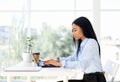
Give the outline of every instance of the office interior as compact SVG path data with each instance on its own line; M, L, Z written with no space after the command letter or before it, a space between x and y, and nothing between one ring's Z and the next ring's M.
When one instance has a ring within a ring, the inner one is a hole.
M39 52L40 54L41 59L57 58L57 57L61 56L65 56L65 57L73 54L74 49L73 45L71 45L72 41L72 37L71 26L73 20L78 17L83 16L87 17L92 23L100 44L101 48L101 59L103 67L104 67L108 59L116 62L120 64L120 32L119 28L120 26L119 22L120 18L120 0L0 0L0 70L2 70L6 68L14 65L22 61L22 56L21 54L26 51L27 47L27 37L32 37L32 52ZM114 81L119 82L120 80L119 75L120 77L120 66L115 76ZM0 80L4 80L4 77L1 77Z

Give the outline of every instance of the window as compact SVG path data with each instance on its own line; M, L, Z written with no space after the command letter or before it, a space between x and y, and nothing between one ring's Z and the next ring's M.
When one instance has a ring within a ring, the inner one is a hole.
M42 58L54 58L60 56L67 56L72 54L73 52L72 38L70 37L72 36L71 29L71 24L74 19L80 16L85 16L89 18L93 25L95 15L93 6L94 0L43 0L2 0L4 1L0 1L0 60L2 68L12 65L21 61L22 61L21 53L25 51L25 45L26 37L28 36L32 36L34 37L34 41L33 52L40 52ZM100 29L100 30L98 30L99 28L95 27L93 28L97 29L100 33L101 44L103 44L104 40L108 39L112 40L119 41L120 32L118 31L120 15L119 17L120 11L119 0L101 0L100 11L97 12L100 13ZM6 60L8 60L11 62L6 62ZM69 46L70 48L67 47ZM12 61L14 60L15 62Z
M113 59L111 60L119 61L120 59L120 42L119 44L120 40L120 36L119 38L120 34L120 30L119 29L120 25L119 23L120 17L119 13L120 15L120 4L119 6L120 1L118 0L101 0L101 29L100 27L101 31L100 32L101 36L102 54L103 58L101 59L105 60L102 62L104 62L108 59Z
M13 65L21 61L22 61L21 53L25 51L26 36L33 36L34 38L34 43L33 47L32 52L40 52L42 58L54 58L60 56L67 56L72 54L74 49L72 43L72 39L71 24L73 20L77 17L82 16L86 16L90 18L92 21L93 15L92 8L93 0L89 0L88 4L86 4L86 1L81 0L36 0L2 0L4 1L0 1L0 63L2 60L1 67L1 68L5 68L9 66ZM9 62L6 62L6 60L9 60ZM87 5L82 5L85 4Z

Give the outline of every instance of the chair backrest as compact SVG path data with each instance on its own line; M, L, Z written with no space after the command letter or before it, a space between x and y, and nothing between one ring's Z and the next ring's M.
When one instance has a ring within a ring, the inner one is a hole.
M111 77L111 82L113 82L116 75L119 67L119 63L116 62L111 60L108 60L105 65L104 67L104 71L108 73ZM106 77L106 79L107 79L107 78Z

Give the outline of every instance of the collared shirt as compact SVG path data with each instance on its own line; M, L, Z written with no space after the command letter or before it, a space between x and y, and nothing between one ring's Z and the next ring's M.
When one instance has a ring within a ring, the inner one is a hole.
M61 63L63 68L70 68L79 69L83 71L85 73L90 73L99 72L103 72L102 67L102 66L99 54L99 50L98 43L97 44L96 40L89 38L85 38L87 39L83 40L81 44L78 53L77 50L75 51L73 55L66 58L64 58L60 57L59 60Z

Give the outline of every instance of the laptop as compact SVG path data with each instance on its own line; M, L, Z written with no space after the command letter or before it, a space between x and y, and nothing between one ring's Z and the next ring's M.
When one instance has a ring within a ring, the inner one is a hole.
M38 66L42 67L43 68L49 68L53 67L51 68L55 67L59 67L60 66L55 66L51 64L46 65L45 66L44 61L40 61L38 64Z

